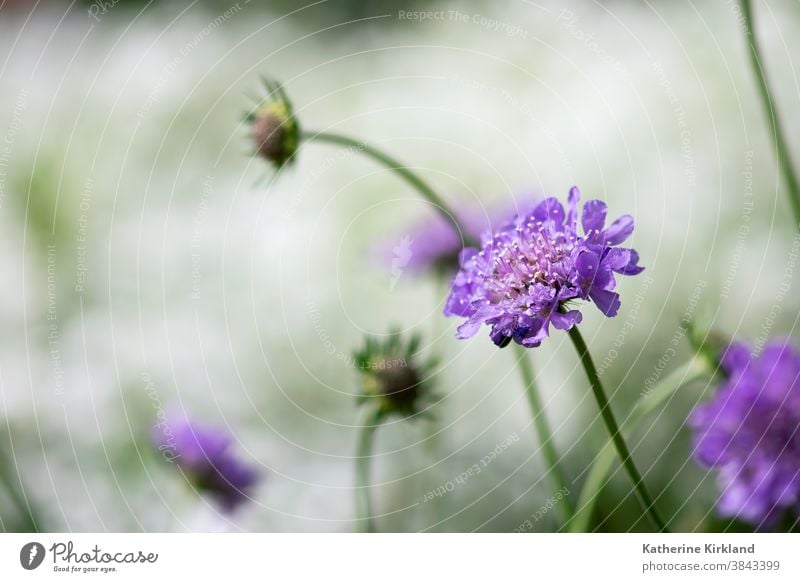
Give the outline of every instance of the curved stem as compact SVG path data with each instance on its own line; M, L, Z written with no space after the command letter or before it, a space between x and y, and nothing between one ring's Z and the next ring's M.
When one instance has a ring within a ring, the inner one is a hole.
M754 75L756 79L761 100L769 122L779 167L786 183L790 200L795 217L796 226L800 227L800 183L792 163L788 145L779 118L778 112L774 104L765 71L762 65L763 61L757 37L754 28L750 0L740 0L741 10L744 21L744 33L749 47L750 59Z
M559 506L566 523L572 518L574 511L570 504L565 500L569 492L564 474L559 465L559 457L555 448L551 430L543 409L540 397L538 392L532 367L526 349L521 346L517 346L519 353L518 365L525 387L525 391L530 407L537 436L542 448L542 452L549 469L548 473L554 482L557 492L562 490L566 493L562 498L562 502Z
M464 246L474 246L476 241L473 240L460 222L458 216L440 196L421 178L405 165L379 149L362 141L339 134L324 132L302 132L300 141L314 141L352 148L362 153L395 172L405 181L414 188L444 217L446 221L452 225L464 242Z
M667 524L660 515L638 469L635 464L613 413L596 369L581 334L577 326L573 326L568 333L578 353L591 385L592 391L599 407L601 416L614 446L624 468L634 485L635 492L646 513L660 532L668 532Z
M375 526L369 489L369 478L374 438L375 433L383 418L382 413L378 410L368 414L360 430L356 460L356 486L355 490L358 518L362 525L362 530L367 533L375 533L377 530Z

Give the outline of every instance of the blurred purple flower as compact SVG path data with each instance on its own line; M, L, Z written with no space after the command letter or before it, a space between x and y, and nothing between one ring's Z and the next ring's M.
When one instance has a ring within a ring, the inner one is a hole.
M689 421L694 431L694 456L701 464L719 471L717 480L721 492L717 510L726 517L735 517L763 527L773 526L785 509L792 507L797 511L800 498L800 351L788 339L769 342L760 356L751 356L749 346L740 342L730 343L723 356L721 364L727 376L712 399L696 407Z
M458 328L457 337L463 339L474 336L484 322L492 327L490 336L496 345L503 347L513 340L526 347L537 347L548 335L551 322L557 329L566 330L581 321L581 312L567 309L571 300L592 300L606 316L615 317L620 305L619 295L615 292L615 274L634 275L642 272L635 250L615 247L630 236L634 228L632 216L624 215L605 229L606 205L600 200L591 200L584 205L582 215L583 237L577 231L579 190L574 186L569 192L567 213L556 198L545 199L529 212L522 213L504 226L482 236L482 249L465 248L460 255L461 268L454 280L444 311L445 315L466 317L467 321Z
M458 233L450 222L438 215L427 218L414 226L401 236L395 235L377 245L375 256L378 262L385 264L388 258L391 262L392 288L404 273L419 275L430 271L450 275L458 268L458 256L463 247L464 238L477 239L483 230L490 227L490 220L476 209L461 211L458 219L466 232Z
M166 458L175 463L195 487L212 495L219 503L223 510L230 512L248 499L250 491L259 479L256 471L239 460L230 449L233 442L231 435L222 429L190 422L185 419L179 422L158 425L153 432L153 439L156 446Z
M457 218L464 229L464 233L458 233L450 222L438 215L429 217L418 223L401 236L396 234L377 245L374 254L377 263L384 264L391 261L392 288L404 273L418 275L433 272L449 276L458 270L460 253L464 247L464 239L479 240L482 233L509 220L519 212L519 208L516 204L505 207L502 211L482 209L478 207L463 207L459 210Z

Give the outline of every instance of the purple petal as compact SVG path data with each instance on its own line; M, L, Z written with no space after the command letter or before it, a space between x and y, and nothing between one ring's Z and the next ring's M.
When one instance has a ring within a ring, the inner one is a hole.
M627 267L631 259L631 251L619 248L611 248L603 259L603 265L617 272Z
M566 313L554 312L551 317L551 321L554 327L560 330L569 330L576 324L582 322L582 314L576 310L571 310Z
M585 293L593 286L595 278L598 274L600 261L598 255L593 252L584 250L577 257L574 262L575 267L578 275L578 283Z
M494 344L500 347L504 347L509 342L511 337L513 336L514 330L513 318L509 317L506 317L495 323L490 332L490 338Z
M609 317L615 317L621 304L621 302L618 293L596 288L592 288L589 294L591 298L596 304L603 314Z
M582 220L582 224L585 234L589 236L596 234L603 230L605 223L607 208L605 203L599 200L590 200L583 206Z
M733 375L746 369L750 362L751 358L750 347L743 342L735 341L728 345L721 359L721 365L729 374Z
M591 251L585 250L581 251L575 260L575 266L579 274L583 277L593 277L598 270L600 260L597 254Z
M536 318L532 327L527 330L524 334L515 334L515 340L521 345L525 347L538 347L543 340L549 337L549 320L542 318Z
M470 317L474 311L474 309L469 300L471 298L463 293L458 293L454 291L447 299L443 312L445 316L451 317L455 316L459 317Z
M580 199L580 192L577 186L573 186L570 190L568 195L566 225L572 232L577 232L578 203Z
M563 206L557 198L552 197L544 200L535 207L533 211L533 216L540 222L552 221L558 230L563 230L564 217L565 217Z
M467 339L475 335L478 331L482 323L481 319L473 316L457 328L456 339Z
M600 268L592 283L592 288L609 291L616 289L616 281L613 272L605 266L601 264Z
M623 242L633 233L634 227L634 219L629 215L623 215L623 216L614 221L610 227L603 233L606 244L615 245Z
M623 275L630 276L640 274L645 268L638 266L639 256L635 250L631 249L625 249L628 251L630 259L627 265L626 265L621 269L617 269L616 271Z

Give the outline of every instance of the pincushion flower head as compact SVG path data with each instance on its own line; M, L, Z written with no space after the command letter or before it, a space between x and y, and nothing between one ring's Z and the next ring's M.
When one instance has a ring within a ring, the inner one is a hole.
M422 411L426 403L430 402L432 398L428 378L435 363L432 359L419 361L418 351L421 342L419 335L413 335L405 342L399 332L393 332L384 339L372 337L366 338L364 347L355 354L355 360L360 372L362 381L362 389L358 403L372 406L384 416L395 414L401 416L412 416Z
M258 475L255 470L240 460L231 449L233 442L231 435L222 429L182 419L178 421L156 427L153 432L154 444L167 458L178 466L194 487L213 496L224 510L230 512L248 499L251 491L258 480Z
M551 323L557 329L567 330L581 321L581 313L576 308L580 301L591 301L608 317L615 317L620 305L619 294L615 292L616 275L636 275L644 269L638 265L639 256L635 250L617 246L628 238L634 230L633 217L623 215L606 228L606 204L599 200L590 200L584 205L580 218L583 235L578 230L578 205L580 194L576 186L569 191L566 211L557 198L548 198L503 226L483 235L481 249L469 248L462 250L459 271L454 280L444 310L445 315L465 317L466 321L458 328L457 337L461 340L475 335L483 323L491 326L490 337L496 345L503 347L513 340L526 347L537 347L548 336Z
M788 340L773 340L767 344L760 355L754 356L744 342L732 342L721 357L721 365L727 376L711 400L696 407L689 421L694 431L694 456L701 463L718 471L717 481L721 492L717 508L722 515L741 519L761 527L771 527L787 508L800 508L800 351Z
M300 140L300 128L293 111L292 105L279 83L268 79L263 79L264 85L269 95L259 103L255 109L245 115L245 121L250 125L250 135L255 148L255 154L266 160L279 169L292 160L299 146Z

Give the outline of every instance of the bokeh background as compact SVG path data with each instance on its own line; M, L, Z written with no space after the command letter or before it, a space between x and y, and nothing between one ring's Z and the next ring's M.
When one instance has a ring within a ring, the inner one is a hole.
M622 419L650 384L693 357L679 320L700 317L722 333L754 340L793 333L799 307L791 249L796 233L753 82L736 2L687 1L456 2L256 1L80 2L0 1L0 437L6 481L21 483L44 531L356 531L352 460L362 415L355 404L359 375L347 358L367 334L383 334L392 326L424 334L424 353L442 358L433 379L438 397L431 419L389 423L378 432L372 478L379 528L388 531L512 531L533 515L552 496L511 350L494 349L483 333L469 342L452 338L456 322L441 316L446 287L434 278L391 274L391 263L373 259L376 244L402 240L432 210L392 174L357 155L311 143L276 181L263 161L252 157L241 115L262 92L259 73L284 82L304 128L348 133L376 143L416 169L455 205L489 209L546 195L564 196L572 184L609 204L610 215L633 214L638 224L633 240L647 272L622 282L623 306L614 320L587 307L582 327ZM700 381L681 390L635 434L635 457L675 530L736 531L743 526L714 517L715 478L692 461L686 414L714 388ZM233 515L223 514L150 449L149 433L159 411L181 411L232 432L237 452L264 476L252 500ZM531 355L575 498L605 438L586 380L565 334L557 333ZM800 17L795 0L756 1L757 28L792 147L800 128L796 59ZM598 531L648 530L624 476L617 468L603 491L591 527ZM428 502L425 494L447 484L509 437L519 437L487 469ZM6 489L0 487L2 530L23 527ZM442 19L422 22L403 15L419 9L444 11ZM535 522L534 532L560 529L556 511Z

